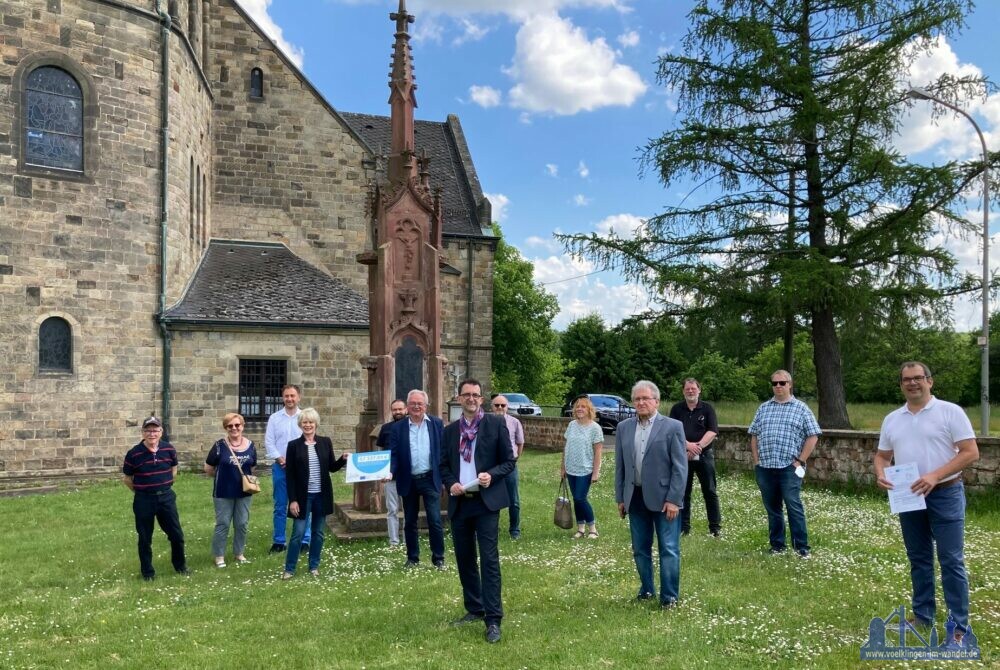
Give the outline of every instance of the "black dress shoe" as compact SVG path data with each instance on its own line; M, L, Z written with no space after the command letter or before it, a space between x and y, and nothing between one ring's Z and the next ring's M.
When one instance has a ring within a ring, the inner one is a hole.
M501 637L501 632L499 624L490 624L486 626L485 638L488 643L496 643L500 641Z
M410 560L409 559L405 562L404 567L404 569L412 569L418 567L419 564L418 561Z
M433 562L434 567L440 571L445 571L447 568L445 563L443 559L442 560L438 560Z
M281 543L274 543L269 550L268 554L283 553L286 549L286 545Z
M481 621L483 620L484 616L483 614L477 614L467 613L459 619L450 622L450 626L460 626Z
M643 601L653 599L655 594L647 592L639 592L635 598L636 601Z
M155 574L146 574L142 576L142 577L144 581L154 581L155 579Z
M183 567L179 569L176 569L176 572L181 575L191 575L190 571L187 567Z

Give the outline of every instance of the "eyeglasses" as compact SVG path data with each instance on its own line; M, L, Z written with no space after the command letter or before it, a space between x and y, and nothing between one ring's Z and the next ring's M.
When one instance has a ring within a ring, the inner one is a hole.
M919 376L907 377L901 377L901 384L920 383L930 378L924 375L917 375Z
M152 427L148 428L144 428L143 431L145 433L156 433L161 432L161 428L157 427Z
M787 380L772 380L771 383L772 387L785 386L789 383Z
M493 408L505 408L508 406L507 404L493 403Z
M242 423L232 423L234 424L229 424L225 426L226 429L230 429L230 430L234 429L238 429L242 427Z
M655 398L646 396L642 396L644 397L634 397L632 401L636 403L641 402L651 402L656 400Z
M463 393L458 396L464 399L479 399L483 397L480 393Z

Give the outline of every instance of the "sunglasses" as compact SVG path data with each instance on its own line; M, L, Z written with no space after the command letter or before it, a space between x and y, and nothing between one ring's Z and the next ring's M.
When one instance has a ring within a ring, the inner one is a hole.
M224 427L227 429L237 429L242 427L242 424L238 423L232 423L234 424L229 424Z
M789 382L786 380L780 380L776 381L771 381L771 383L772 387L781 386L786 386Z
M508 406L507 404L493 403L493 408L505 408Z

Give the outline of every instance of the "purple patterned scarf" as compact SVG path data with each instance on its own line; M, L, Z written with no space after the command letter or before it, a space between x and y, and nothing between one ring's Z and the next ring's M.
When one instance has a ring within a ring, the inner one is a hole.
M471 462L472 458L472 446L477 436L479 426L485 412L480 408L472 422L468 422L463 413L460 419L460 456L467 462Z

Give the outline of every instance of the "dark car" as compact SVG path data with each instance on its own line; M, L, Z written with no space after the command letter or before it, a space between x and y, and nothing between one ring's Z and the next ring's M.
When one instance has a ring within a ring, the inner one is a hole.
M625 419L636 416L636 409L620 396L609 394L582 394L590 399L594 406L597 414L597 421L602 428L610 432L614 432L619 422ZM562 416L567 417L572 417L572 405L575 398L563 407Z

